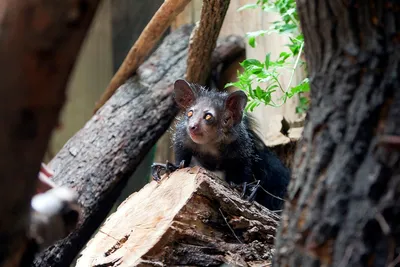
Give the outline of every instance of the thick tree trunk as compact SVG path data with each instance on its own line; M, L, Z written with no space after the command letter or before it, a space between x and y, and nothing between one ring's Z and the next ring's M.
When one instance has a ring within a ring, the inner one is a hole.
M0 63L0 87L0 123L1 127L0 134L0 266L17 266L27 244L27 234L30 212L30 202L35 191L39 169L52 131L57 124L59 113L64 103L66 84L77 55L98 4L98 0L60 1L56 4L52 1L29 1L3 0L0 5Z
M122 266L216 266L229 262L233 266L268 266L270 262L273 239L279 219L276 214L256 203L251 204L247 201L241 199L238 192L234 193L227 184L199 167L181 169L164 178L161 183L151 182L140 191L132 195L118 207L117 211L111 215L83 251L77 262L77 267Z
M351 1L297 0L298 8L305 39L305 49L311 85L311 108L309 112L302 140L298 146L293 167L293 174L277 240L274 266L395 266L400 248L400 152L399 148L400 120L400 7L399 1Z

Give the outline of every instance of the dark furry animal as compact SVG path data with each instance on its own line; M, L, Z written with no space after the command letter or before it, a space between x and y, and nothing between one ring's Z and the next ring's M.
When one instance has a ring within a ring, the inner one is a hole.
M280 210L282 206L290 176L290 172L277 157L273 152L269 150L255 131L256 126L252 117L244 111L247 101L247 95L242 91L237 91L232 93L220 92L209 90L194 84L190 84L184 80L177 80L174 86L175 100L183 112L177 124L173 140L176 161L180 166L175 165L167 162L167 165L153 164L153 178L159 179L158 174L159 168L166 168L171 171L192 165L198 165L210 171L221 172L226 181L232 184L243 186L243 196L250 200L254 200L271 210Z

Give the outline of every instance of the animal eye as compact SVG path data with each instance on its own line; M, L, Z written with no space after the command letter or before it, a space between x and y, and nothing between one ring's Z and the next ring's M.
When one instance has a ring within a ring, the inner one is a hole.
M212 119L213 116L209 113L207 113L204 118L205 120L210 121L208 120Z
M188 117L192 117L193 113L193 112L191 109L187 114Z

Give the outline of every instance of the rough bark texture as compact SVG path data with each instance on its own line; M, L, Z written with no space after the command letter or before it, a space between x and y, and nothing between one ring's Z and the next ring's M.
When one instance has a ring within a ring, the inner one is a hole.
M302 140L298 145L288 197L277 239L274 266L393 266L400 250L400 159L399 140L394 137L382 138L386 135L400 136L400 6L398 1L352 1L298 0L298 8L305 39L305 48L311 85L311 104Z
M79 200L84 210L84 218L79 228L67 238L61 241L37 257L36 266L68 266L108 213L125 184L126 180L131 176L143 158L159 138L168 128L178 110L172 98L173 84L175 80L184 76L186 69L189 39L193 26L185 26L170 34L150 58L138 69L137 74L118 89L116 93L98 112L64 147L50 164L55 172L54 180L59 183L76 189L80 196ZM214 54L223 61L224 57Z
M185 74L189 39L193 26L184 26L167 37L163 43L147 61L137 70L137 74L128 80L116 93L78 133L70 139L62 149L50 163L55 173L54 180L58 183L75 189L80 196L79 201L85 211L80 227L67 238L59 242L37 257L36 266L68 266L108 213L122 189L126 181L132 174L143 158L162 134L166 131L177 112L177 108L172 99L173 82Z
M77 262L76 267L102 266L218 266L225 262L239 266L252 266L256 262L261 266L267 266L270 261L272 244L279 218L273 213L256 203L252 204L241 199L238 193L234 193L228 185L199 167L178 170L158 183L154 181L145 186L142 190L130 196L107 220L83 251Z
M0 22L1 26L0 59L1 64L0 79L1 84L0 97L1 101L0 108L0 150L1 154L0 171L0 266L17 266L26 245L26 233L30 211L30 201L35 191L38 173L51 133L57 122L59 113L64 103L66 84L71 70L97 6L98 0L65 1L54 3L54 1L20 1L11 0L0 2Z
M215 48L217 39L219 35L225 16L229 6L230 0L204 0L202 8L200 22L196 27L190 42L188 61L188 67L186 77L188 81L193 83L204 84L209 76L211 63L211 55ZM203 59L200 62L199 59Z
M96 105L94 112L103 106L106 102L122 84L124 84L127 79L134 74L137 69L144 61L155 45L163 35L173 20L185 7L191 0L166 0L159 9L146 27L130 50L124 61L110 82L104 93Z

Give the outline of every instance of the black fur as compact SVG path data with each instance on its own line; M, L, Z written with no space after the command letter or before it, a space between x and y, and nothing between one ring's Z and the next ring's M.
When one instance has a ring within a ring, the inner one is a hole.
M176 126L176 130L173 137L173 142L176 161L178 165L183 159L186 168L190 163L193 156L201 165L201 166L211 171L224 171L227 182L232 182L236 184L251 183L259 180L262 188L258 189L255 200L266 207L271 210L281 210L283 202L282 199L285 195L290 176L290 172L277 157L273 152L269 150L255 131L256 126L251 116L245 113L242 120L238 123L228 128L224 127L220 120L216 128L219 137L212 148L218 151L218 156L213 153L207 153L208 149L199 144L194 143L191 139L187 131L188 118L185 113L198 101L208 99L210 104L221 115L224 111L224 104L229 95L228 93L210 90L191 84L191 87L197 92L195 102L185 109ZM264 190L268 191L270 194L266 193Z

